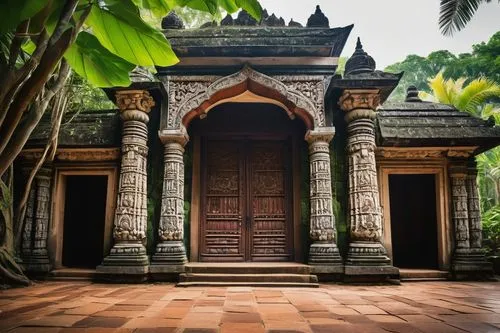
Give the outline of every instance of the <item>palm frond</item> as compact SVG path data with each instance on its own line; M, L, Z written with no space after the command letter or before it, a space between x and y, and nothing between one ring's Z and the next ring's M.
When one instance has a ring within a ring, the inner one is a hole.
M482 115L478 113L478 107L485 103L489 98L496 97L500 97L500 85L492 81L485 78L480 78L470 82L461 92L459 102L456 106L459 109L478 116Z
M452 101L450 97L447 82L443 77L443 73L439 72L434 78L429 79L429 86L432 90L434 95L439 102L447 104L452 104Z
M464 28L471 19L483 0L440 0L440 7L439 28L444 35L451 36L454 32L459 31Z

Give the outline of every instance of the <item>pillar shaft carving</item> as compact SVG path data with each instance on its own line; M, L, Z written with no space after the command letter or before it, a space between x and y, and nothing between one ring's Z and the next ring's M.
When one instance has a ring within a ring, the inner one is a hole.
M350 228L352 241L371 241L376 242L380 241L382 233L382 218L377 179L375 156L375 138L373 121L370 119L361 119L351 122L348 126L348 140L347 144L348 160L348 184Z
M350 242L345 272L346 276L379 275L383 278L390 275L398 274L398 270L390 265L390 260L385 249L381 243L382 235L382 212L380 202L376 168L375 151L376 146L375 141L374 120L376 116L375 109L379 106L380 97L378 89L372 90L345 90L339 101L340 108L346 112L345 118L347 123L348 138L347 143L348 165L348 194Z
M47 240L50 216L51 198L51 176L52 171L50 167L44 166L37 173L31 187L27 203L21 249L22 256L27 270L37 272L45 272L50 270L50 264L47 247ZM31 170L25 169L27 175Z
M120 109L120 114L123 121L122 146L122 154L119 185L115 215L113 235L115 242L109 256L104 259L103 266L145 266L148 262L145 246L147 223L147 156L148 152L147 139L148 133L147 124L149 120L148 113L155 102L147 91L137 90L126 90L116 92L116 103ZM131 273L143 273L143 268Z
M310 248L309 261L310 264L335 264L340 265L342 261L339 255L335 241L336 235L335 217L333 213L332 200L331 173L329 143L332 139L335 132L333 128L323 127L307 133L306 138L309 144L310 166L310 207L311 211L310 220L310 236L313 243Z
M469 243L471 250L476 251L481 251L482 245L482 230L481 219L480 204L478 192L477 181L477 170L474 162L474 165L469 167L467 176L466 181L466 185L468 204L469 228Z
M468 253L470 248L469 233L469 220L468 207L467 184L467 171L465 166L453 166L450 170L452 197L452 218L455 229L455 251L458 253Z
M184 242L184 163L183 159L184 147L188 140L187 136L182 131L164 131L160 138L164 145L164 173L162 199L160 222L158 232L159 242L157 245L155 254L152 261L152 265L183 265L187 260L186 252ZM157 267L153 267L152 270L162 270Z

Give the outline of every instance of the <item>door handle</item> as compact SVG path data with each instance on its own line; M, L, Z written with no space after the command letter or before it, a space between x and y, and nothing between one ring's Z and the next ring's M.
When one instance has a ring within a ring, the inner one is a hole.
M246 228L247 228L249 229L251 225L251 218L250 216L246 216L246 222L245 220Z

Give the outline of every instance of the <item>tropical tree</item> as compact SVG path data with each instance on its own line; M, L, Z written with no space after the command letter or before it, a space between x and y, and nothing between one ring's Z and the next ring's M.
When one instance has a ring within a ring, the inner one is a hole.
M22 283L27 282L13 258L22 226L14 225L13 200L13 163L46 110L56 103L55 98L66 85L71 70L95 86L104 87L130 85L129 72L137 66L149 67L174 65L178 60L164 35L141 18L141 9L149 11L159 18L179 7L187 7L217 16L223 11L232 13L242 8L255 18L260 19L261 8L257 0L5 0L0 3L0 12L4 14L0 23L0 219L0 279ZM49 144L37 165L41 164L54 146ZM58 115L52 119L54 127L60 122Z
M433 93L432 95L422 92L421 96L425 99L453 105L459 110L484 119L492 118L500 126L500 109L496 103L488 103L500 99L500 85L492 80L481 78L473 80L464 86L467 79L461 78L456 80L448 79L444 79L441 71L435 78L429 79L429 86ZM479 188L483 227L487 237L492 245L493 252L500 244L500 146L476 156L478 171L478 188Z
M490 2L493 0L440 0L440 7L439 26L443 35L452 35L454 32L462 30L472 18L475 13L481 4Z

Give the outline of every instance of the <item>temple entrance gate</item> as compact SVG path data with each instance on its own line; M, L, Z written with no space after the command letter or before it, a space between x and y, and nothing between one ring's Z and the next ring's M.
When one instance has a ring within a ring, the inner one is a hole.
M292 238L291 212L290 151L291 141L282 138L264 139L242 137L237 139L205 139L203 143L203 169L202 181L203 191L201 205L201 247L200 260L205 261L286 261L292 258L291 248Z

